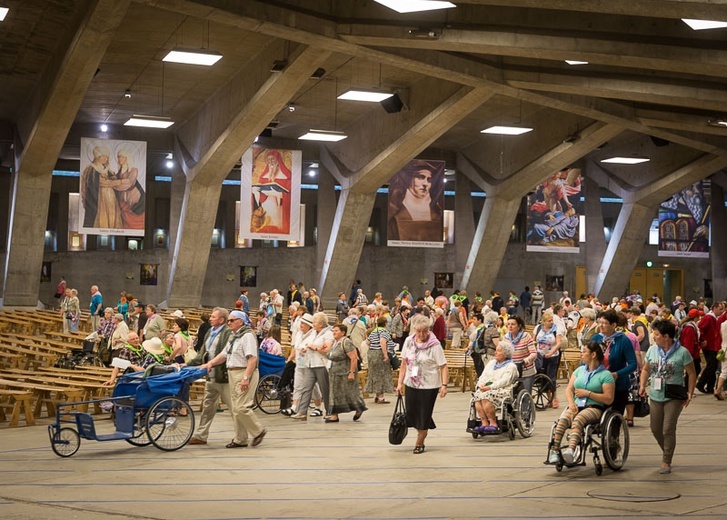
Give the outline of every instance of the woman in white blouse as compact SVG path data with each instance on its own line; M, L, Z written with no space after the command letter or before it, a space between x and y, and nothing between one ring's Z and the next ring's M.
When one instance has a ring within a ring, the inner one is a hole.
M404 343L401 354L402 364L400 368L397 389L397 393L402 394L406 385L405 401L406 407L407 426L417 428L417 438L413 454L423 453L425 449L424 441L428 434L428 430L436 428L432 417L434 406L437 396L445 397L447 392L448 374L447 362L440 343L430 329L430 318L420 314L411 319L411 325L412 335L408 337Z

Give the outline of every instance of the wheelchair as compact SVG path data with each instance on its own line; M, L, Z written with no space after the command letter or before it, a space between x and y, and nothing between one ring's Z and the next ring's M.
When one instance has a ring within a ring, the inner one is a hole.
M624 465L629 455L629 431L625 419L618 411L608 408L603 414L599 422L586 425L580 442L574 451L574 461L568 465L563 458L561 450L566 447L570 429L566 430L561 442L562 446L556 446L553 439L558 420L552 425L546 458L544 465L554 465L557 471L561 472L564 467L586 466L586 452L592 452L595 470L598 477L603 473L603 466L598 452L601 452L608 467L614 471L619 471ZM549 456L552 449L558 453L558 462L549 462Z
M533 379L532 392L532 396L534 403L536 409L541 411L550 407L552 403L556 387L554 382L544 373L537 373Z
M524 387L521 379L518 379L512 391L511 396L504 399L502 404L497 411L498 425L498 431L479 433L473 429L481 425L481 421L477 416L475 405L474 392L471 400L466 431L472 435L473 439L484 436L508 434L510 440L514 440L516 429L523 438L528 438L533 434L535 427L536 409L532 396Z
M256 391L254 401L254 407L259 409L266 414L276 414L280 412L281 408L281 399L286 390L280 387L281 376L286 363L285 358L273 355L260 350L258 354L259 364L258 368L260 377Z

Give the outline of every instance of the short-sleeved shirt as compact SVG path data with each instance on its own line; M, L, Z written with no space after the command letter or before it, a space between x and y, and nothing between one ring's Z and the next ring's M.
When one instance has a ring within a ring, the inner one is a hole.
M318 332L314 332L314 337L311 343L318 349L326 343L333 344L334 340L332 331L332 327L327 327ZM317 351L313 351L308 353L310 354L308 366L311 368L328 367L329 361L326 354L323 354Z
M442 387L440 367L447 364L441 345L438 343L427 349L418 349L413 345L414 337L410 335L406 340L402 349L402 357L407 360L406 373L404 380L404 385L419 389L433 389ZM411 374L414 367L418 367L418 372L415 377Z
M650 372L651 387L649 395L652 400L659 402L663 402L671 400L665 397L665 392L666 384L671 384L684 385L684 369L688 364L693 363L693 358L687 349L681 346L669 356L665 364L662 363L662 358L659 352L660 347L656 345L652 345L647 352L645 362L649 364ZM657 390L654 388L653 379L658 376L663 378L661 389Z
M257 341L254 334L249 329L246 332L233 334L223 352L226 358L226 365L228 369L233 368L246 368L248 364L248 357L258 357L258 348Z
M92 297L90 303L89 308L92 315L98 313L102 308L103 301L102 296L100 292L96 292Z
M389 331L383 328L379 328L377 327L371 332L367 338L370 344L369 350L381 350L381 344L380 342L381 338L385 338L387 345L387 349L388 351L389 344L392 340Z
M594 374L588 382L587 381L588 374L586 366L581 365L574 372L575 379L574 386L575 389L584 389L596 393L603 393L603 384L614 384L615 382L612 374L606 368ZM588 397L586 400L585 406L589 406L593 405L600 406L604 405Z

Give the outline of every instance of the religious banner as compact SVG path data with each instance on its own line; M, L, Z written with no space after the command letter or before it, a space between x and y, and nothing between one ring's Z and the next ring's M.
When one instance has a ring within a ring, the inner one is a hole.
M389 183L387 246L442 248L444 244L443 212L444 208L444 177L445 161L440 161L415 159L411 161L391 178Z
M660 205L658 218L659 222L659 246L658 257L682 257L709 258L710 217L711 205L711 180L703 180L695 183L678 193Z
M147 142L105 139L82 138L80 160L80 200L78 233L83 234L143 236L145 225L146 163Z
M302 151L264 148L259 146L253 146L245 152L242 158L240 220L239 239L254 239L295 241L299 239L300 227L300 192L302 161Z
M579 253L579 234L580 216L583 212L583 204L581 200L582 179L580 168L569 168L555 173L535 188L534 192L528 196L527 213L527 251L570 253Z

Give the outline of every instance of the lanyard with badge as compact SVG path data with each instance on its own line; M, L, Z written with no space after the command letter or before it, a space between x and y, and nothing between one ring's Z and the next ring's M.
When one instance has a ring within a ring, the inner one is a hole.
M597 368L592 371L588 371L586 367L586 381L584 385L584 389L588 389L588 385L593 376L602 371L606 370L605 366L601 363ZM575 403L578 408L583 408L586 406L588 397L581 397L576 399L576 403Z
M659 391L664 388L665 380L667 373L668 359L679 347L678 341L674 341L674 343L670 349L665 354L661 347L658 347L659 360L657 366L656 374L652 382L653 389Z

